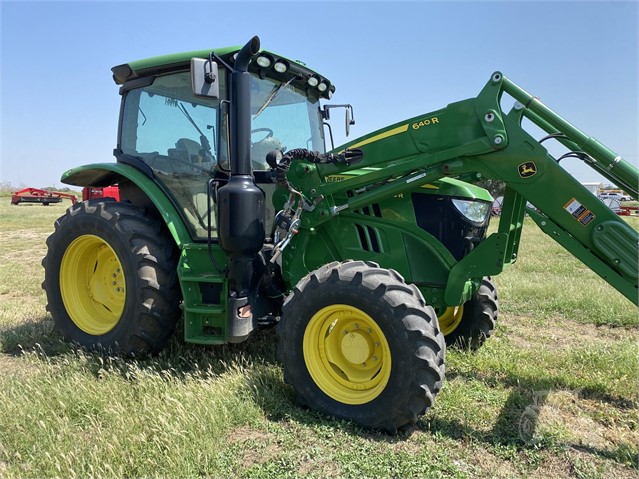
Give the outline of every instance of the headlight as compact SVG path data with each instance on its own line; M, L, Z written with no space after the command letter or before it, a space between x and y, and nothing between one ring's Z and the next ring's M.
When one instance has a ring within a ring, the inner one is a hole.
M452 199L452 202L456 209L468 220L474 223L478 223L483 224L485 221L489 211L491 204L486 202L469 200L456 199Z

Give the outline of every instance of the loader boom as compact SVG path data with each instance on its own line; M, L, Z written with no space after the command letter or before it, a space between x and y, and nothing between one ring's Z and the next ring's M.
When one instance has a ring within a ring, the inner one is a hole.
M637 232L579 183L559 162L566 157L577 157L614 183L625 189L636 199L639 176L637 169L611 150L573 126L500 73L495 72L478 97L450 104L446 108L400 122L344 145L338 150L361 149L365 158L355 165L329 164L307 164L289 168L289 180L301 191L312 210L303 214L301 226L313 230L346 210L352 211L397 195L406 194L444 177L456 177L470 182L482 179L497 179L505 182L507 186L499 229L451 268L444 295L444 303L450 305L461 304L468 278L497 274L517 258L524 216L528 212L540 228L630 300L637 303ZM548 139L557 139L571 151L555 159L541 143ZM538 142L520 126L525 117L550 135ZM500 101L504 92L518 101L508 115L501 112ZM525 207L529 201L537 210ZM336 177L345 178L341 181L329 181ZM356 169L362 174L349 176Z

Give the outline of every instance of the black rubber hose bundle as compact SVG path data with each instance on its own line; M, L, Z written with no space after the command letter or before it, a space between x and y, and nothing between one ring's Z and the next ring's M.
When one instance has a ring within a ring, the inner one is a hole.
M293 160L304 160L316 164L342 164L349 166L362 160L364 155L361 149L346 149L340 153L334 154L308 150L303 148L298 148L287 151L284 155L280 150L274 150L268 154L266 160L270 167L276 170L276 183L284 187L289 191L293 190L287 180L286 174Z

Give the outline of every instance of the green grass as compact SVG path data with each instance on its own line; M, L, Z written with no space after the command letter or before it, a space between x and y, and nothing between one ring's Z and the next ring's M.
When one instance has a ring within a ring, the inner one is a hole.
M526 219L526 226L523 230L521 245L517 262L504 273L496 277L495 281L498 287L500 298L507 298L500 305L502 312L530 317L540 320L550 321L558 314L570 320L598 325L627 326L637 325L637 312L622 295L611 287L559 245L541 232L530 219ZM626 218L630 225L639 230L639 218Z
M331 420L296 406L292 389L283 383L281 368L275 358L275 337L269 332L238 346L204 347L184 344L177 335L158 358L132 360L85 353L61 342L45 309L46 299L40 287L46 237L67 205L9 205L9 199L0 204L0 477L401 477L473 478L478 477L626 478L639 477L637 466L639 435L637 396L638 317L634 306L547 238L531 223L526 225L519 261L497 278L501 312L498 331L478 353L450 350L447 356L447 381L434 406L415 426L394 437L367 431L346 422Z

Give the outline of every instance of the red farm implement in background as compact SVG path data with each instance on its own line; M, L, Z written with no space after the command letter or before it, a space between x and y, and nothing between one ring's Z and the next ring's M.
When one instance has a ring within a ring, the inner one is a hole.
M620 206L619 211L616 213L620 216L638 216L639 214L639 207L637 206Z
M53 191L49 191L35 188L25 188L12 194L11 200L11 204L16 205L23 203L38 203L47 206L52 203L60 203L65 198L71 200L72 204L77 203L77 197L73 194Z
M83 188L82 193L82 201L84 201L95 198L113 198L117 201L121 200L120 199L119 189L117 185L116 186L100 187L87 187Z

